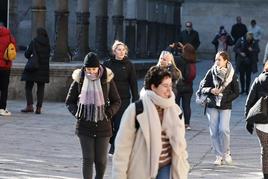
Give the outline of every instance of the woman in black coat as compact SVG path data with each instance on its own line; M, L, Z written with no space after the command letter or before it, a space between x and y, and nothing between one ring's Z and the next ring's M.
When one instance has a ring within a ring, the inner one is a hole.
M134 66L131 61L127 59L128 48L127 47L124 43L119 41L115 41L112 47L112 51L115 57L104 62L104 65L112 70L114 74L114 80L120 96L121 100L121 106L119 110L113 118L112 122L113 124L113 135L110 141L111 145L111 147L109 153L112 154L114 153L114 140L119 129L121 118L124 112L130 103L130 99L132 99L132 102L136 101L139 97L138 92L137 80L136 71Z
M33 71L29 71L24 69L21 80L26 82L25 85L26 96L27 104L26 108L21 110L21 112L32 112L34 111L33 104L33 99L32 90L35 82L36 84L37 82L37 101L35 114L41 114L41 109L43 101L44 95L44 93L45 83L49 83L49 65L50 49L50 45L48 36L46 30L43 28L38 28L36 32L37 32L37 36L31 41L24 55L28 59L35 53L37 54L39 67L37 70Z
M241 89L240 94L246 93L247 94L249 93L249 89L251 80L251 73L256 73L258 70L257 71L258 54L260 50L259 47L258 43L253 39L253 35L251 31L246 34L246 37L242 37L237 41L235 45L234 50L237 55L236 71L239 71L240 82L241 86L240 84Z
M264 68L263 72L255 79L252 85L247 98L245 108L245 116L247 116L249 111L254 104L263 96L268 96L268 62L266 62ZM259 139L262 150L262 167L264 178L264 179L268 179L268 142L267 144L268 138L268 123L260 124L255 123L256 131L257 135ZM254 124L252 123L247 123L246 127L249 133L253 134Z
M182 78L177 84L176 89L177 87L176 103L180 106L182 106L184 114L185 122L185 127L187 130L191 130L190 124L191 112L191 100L193 93L193 80L195 79L196 75L196 63L195 65L196 59L196 52L194 48L191 44L187 43L187 44L181 46L182 50L182 53L181 58L178 59L177 62L178 67L182 73Z
M113 79L113 74L111 70L99 64L99 57L94 53L91 52L86 55L83 68L75 70L72 75L73 80L74 80L70 87L66 100L66 105L71 114L72 114L77 118L76 131L80 141L83 158L83 173L84 179L91 179L93 174L93 163L95 163L96 173L96 177L94 178L102 179L105 172L107 160L107 155L109 140L112 135L111 119L116 113L120 107L120 98Z

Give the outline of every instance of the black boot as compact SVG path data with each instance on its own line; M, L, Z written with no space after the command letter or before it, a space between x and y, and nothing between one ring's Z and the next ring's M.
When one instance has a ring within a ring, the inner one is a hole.
M262 174L264 175L264 179L268 179L268 174Z
M26 108L22 109L21 112L26 113L30 112L34 112L33 105L27 105Z

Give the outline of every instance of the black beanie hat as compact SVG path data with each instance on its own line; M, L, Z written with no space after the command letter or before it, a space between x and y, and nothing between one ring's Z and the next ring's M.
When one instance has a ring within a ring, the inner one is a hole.
M84 67L99 67L100 65L99 58L96 53L92 52L91 52L87 54L84 59Z

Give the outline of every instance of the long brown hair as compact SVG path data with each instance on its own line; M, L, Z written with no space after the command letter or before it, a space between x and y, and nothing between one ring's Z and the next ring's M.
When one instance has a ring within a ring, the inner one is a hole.
M195 48L190 44L188 43L183 46L182 47L182 56L188 61L194 63L192 62L196 62L196 52Z

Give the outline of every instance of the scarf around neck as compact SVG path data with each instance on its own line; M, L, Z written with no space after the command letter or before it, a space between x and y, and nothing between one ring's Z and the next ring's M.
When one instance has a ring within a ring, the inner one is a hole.
M148 120L150 128L149 129L150 153L149 151L148 161L150 161L150 177L155 178L158 172L160 153L161 155L162 147L161 132L165 130L167 137L168 137L173 150L177 155L181 155L180 151L185 151L186 146L185 135L184 121L179 118L180 113L181 111L175 102L175 96L173 92L170 98L164 98L158 95L154 92L150 90L145 90L141 98L144 104L144 111L145 115ZM156 107L156 105L164 109L163 120L161 125L160 119Z
M77 111L76 116L78 119L82 119L86 121L91 121L96 122L101 121L104 119L105 115L105 111L104 106L105 108L105 103L100 79L102 75L104 70L102 66L100 66L99 71L99 72L96 76L85 73L85 77L84 78L82 87L81 92L79 96L78 110Z
M212 71L213 83L215 86L216 87L221 88L221 91L223 91L228 84L232 82L233 77L234 73L234 70L231 63L228 60L227 64L227 68L219 68L216 64L216 62L212 67Z

